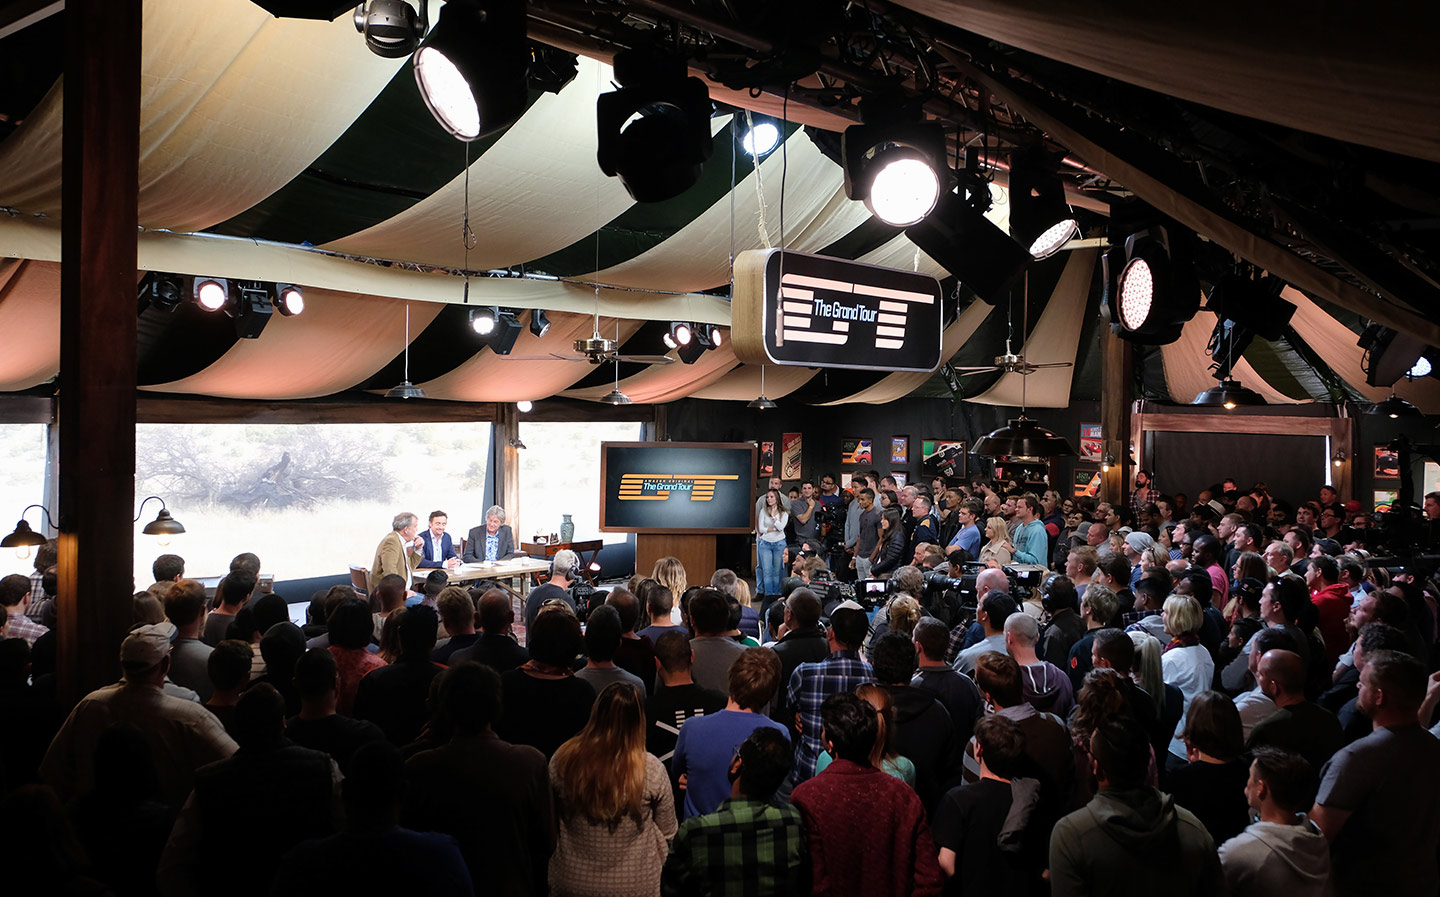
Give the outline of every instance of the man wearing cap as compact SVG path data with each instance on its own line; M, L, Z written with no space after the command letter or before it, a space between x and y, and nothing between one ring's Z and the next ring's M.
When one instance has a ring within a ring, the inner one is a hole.
M1129 584L1132 589L1142 576L1142 561L1144 552L1153 546L1154 540L1146 533L1132 531L1125 536L1124 555L1131 565L1132 569Z
M152 625L137 628L125 638L120 653L124 681L93 691L78 703L56 735L42 763L41 776L65 800L85 795L93 788L94 752L101 732L122 722L137 727L150 747L164 797L173 809L180 807L192 789L196 771L205 764L228 758L238 748L216 717L198 703L166 695L162 690L170 665L170 626Z

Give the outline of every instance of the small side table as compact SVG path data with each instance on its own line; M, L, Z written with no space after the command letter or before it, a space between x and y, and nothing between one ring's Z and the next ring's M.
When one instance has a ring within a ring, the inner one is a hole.
M593 540L549 543L521 542L521 549L531 557L550 558L563 549L569 549L575 552L580 559L582 575L588 584L595 587L596 581L590 567L603 547L603 540Z

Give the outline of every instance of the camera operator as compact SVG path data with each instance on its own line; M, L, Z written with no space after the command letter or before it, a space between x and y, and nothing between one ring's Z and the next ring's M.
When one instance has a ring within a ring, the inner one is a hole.
M1042 658L1063 670L1068 668L1068 660L1071 649L1084 636L1086 625L1080 614L1079 598L1075 585L1067 575L1056 573L1046 577L1041 587L1041 600L1048 622L1043 634Z
M922 616L932 616L926 607L925 596L926 589L924 576L916 566L905 566L897 569L889 578L887 590L887 600L873 616L870 643L874 643L881 636L889 631L888 618L888 606L899 597L911 597L920 605Z

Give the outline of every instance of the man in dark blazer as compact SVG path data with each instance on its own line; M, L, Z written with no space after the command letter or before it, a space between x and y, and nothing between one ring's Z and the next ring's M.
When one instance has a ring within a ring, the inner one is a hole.
M489 562L510 559L515 555L516 548L511 527L505 524L506 514L502 507L496 505L486 510L486 524L470 529L463 557L464 563L474 563ZM487 538L492 536L497 540L493 554L487 550Z
M417 567L433 569L437 568L452 569L459 564L459 553L455 550L451 536L445 532L449 517L444 511L436 510L429 515L429 527L420 534L423 542L422 558Z

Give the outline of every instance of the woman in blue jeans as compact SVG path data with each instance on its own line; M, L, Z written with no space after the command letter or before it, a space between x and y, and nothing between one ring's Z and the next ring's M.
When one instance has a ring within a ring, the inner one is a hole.
M785 530L789 515L783 508L778 490L771 489L766 492L763 505L757 521L757 557L759 568L758 590L761 594L778 595L781 589L781 573L786 542Z

